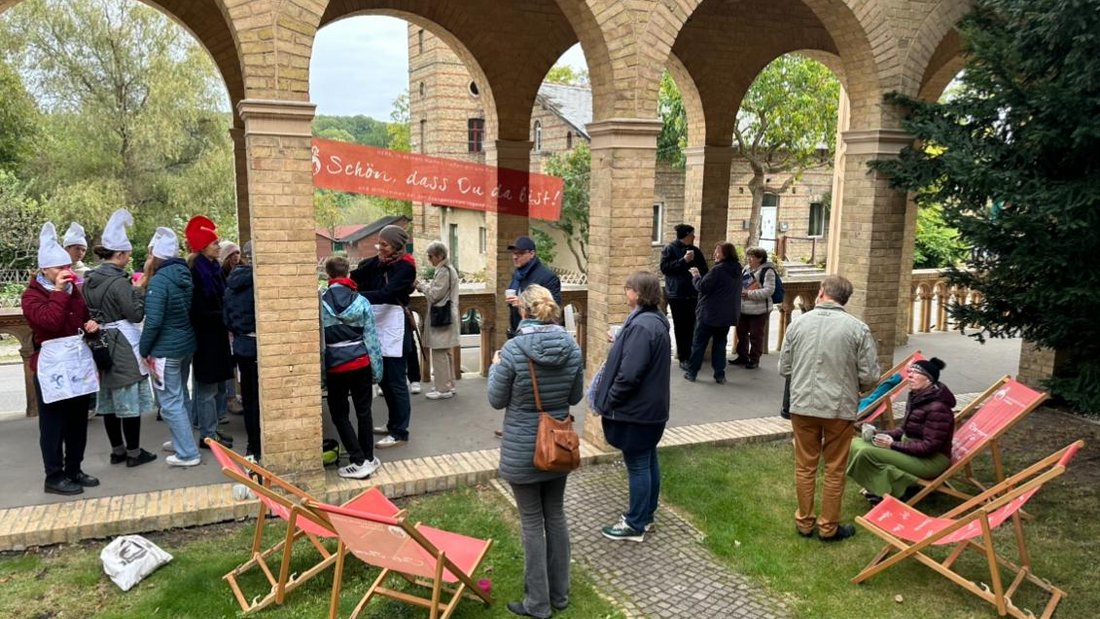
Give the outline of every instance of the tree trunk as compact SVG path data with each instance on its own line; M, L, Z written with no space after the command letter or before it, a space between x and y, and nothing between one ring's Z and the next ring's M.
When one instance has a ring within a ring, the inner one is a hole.
M761 211L763 199L766 187L766 181L763 171L754 171L754 175L749 183L749 187L752 198L752 203L749 221L749 227L745 247L748 248L755 247L759 245L761 229Z

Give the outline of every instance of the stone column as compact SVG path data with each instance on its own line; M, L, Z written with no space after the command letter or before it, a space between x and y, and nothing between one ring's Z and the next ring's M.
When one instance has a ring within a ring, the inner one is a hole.
M826 274L838 274L839 264L839 248L844 197L844 178L846 170L845 163L847 151L843 135L850 128L850 101L845 89L841 86L838 107L837 133L838 137L835 150L832 190L829 218L829 228L826 251Z
M308 102L244 99L237 106L243 122L248 161L249 228L252 236L257 317L259 386L264 465L316 492L324 488L324 475L318 452L322 437L321 403L318 359L319 325L315 245L313 237L313 195L311 149L311 124L315 106Z
M1043 382L1057 375L1060 371L1071 364L1071 355L1067 350L1041 349L1029 340L1022 341L1018 369L1017 380L1035 389L1044 390L1048 389Z
M731 165L734 155L734 148L727 146L704 146L685 149L687 169L685 188L685 222L696 226L696 245L700 247L708 257L715 244L726 239L728 220Z
M233 127L229 131L234 146L235 183L237 203L237 213L239 242L242 247L247 241L251 240L250 208L248 186L248 160L245 136L245 131L243 127Z
M503 292L511 281L514 269L508 247L518 236L530 235L528 214L514 214L502 213L493 205L486 214L489 257L487 263L490 292L494 292L498 295L495 304L496 311L494 317L483 317L483 319L492 319L494 325L493 340L495 350L504 345L509 324L509 314L508 307L504 300ZM486 161L488 165L512 170L529 171L532 142L524 140L495 140L493 148L486 153Z
M890 367L898 331L899 283L902 279L900 266L904 243L908 200L905 194L891 188L889 178L866 167L871 160L896 157L902 148L912 142L912 136L895 128L846 131L842 136L846 149L844 181L843 213L836 240L838 253L834 272L847 277L853 284L855 291L847 309L869 325L878 345L879 360L881 367Z
M656 271L650 255L650 219L655 187L656 141L662 123L655 119L616 118L588 124L592 155L590 198L588 284L586 368L590 376L605 361L609 346L606 337L608 324L623 322L629 312L621 286L632 272L640 270ZM599 417L589 412L584 427L585 438L601 449L608 449Z

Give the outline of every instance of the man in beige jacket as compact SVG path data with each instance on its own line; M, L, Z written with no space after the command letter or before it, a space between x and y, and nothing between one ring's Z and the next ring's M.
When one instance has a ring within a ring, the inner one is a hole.
M843 277L832 275L822 281L814 309L792 323L785 335L779 363L779 374L790 378L790 411L795 444L796 483L798 506L795 516L798 533L804 537L813 537L815 525L820 539L829 542L843 540L856 534L853 525L839 523L847 459L860 392L873 388L879 377L876 344L867 325L843 309L853 291L852 284ZM822 456L825 464L821 511L815 522L814 505L817 468Z

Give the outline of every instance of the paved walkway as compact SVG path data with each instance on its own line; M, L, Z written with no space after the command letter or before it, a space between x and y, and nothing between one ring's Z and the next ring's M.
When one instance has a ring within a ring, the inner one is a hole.
M602 592L616 601L630 617L669 619L727 618L732 619L769 619L789 616L787 610L758 585L722 564L700 542L702 534L676 513L666 509L659 509L655 526L643 543L612 541L601 536L600 528L616 521L629 501L625 469L620 462L583 468L570 476L566 491L566 505L574 559L585 567ZM511 498L503 484L497 484L501 491Z

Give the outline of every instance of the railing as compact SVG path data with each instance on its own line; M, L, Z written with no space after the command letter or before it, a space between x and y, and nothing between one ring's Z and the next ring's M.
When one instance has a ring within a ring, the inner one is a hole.
M825 239L821 237L804 237L781 235L778 240L776 253L783 261L800 260L812 265L817 265L817 253L819 249L824 250Z

